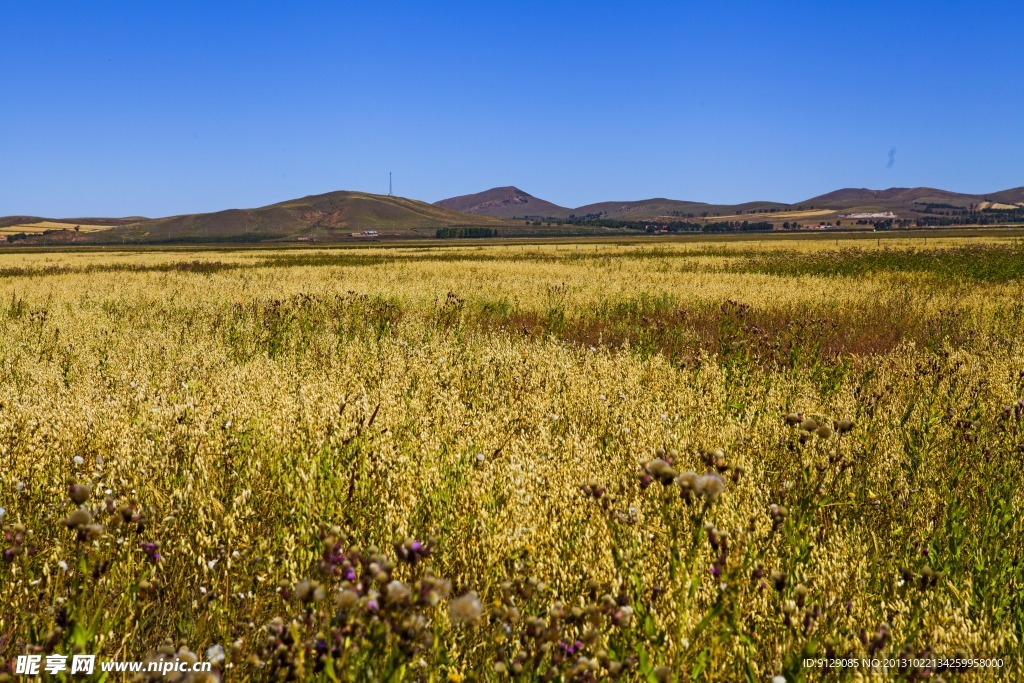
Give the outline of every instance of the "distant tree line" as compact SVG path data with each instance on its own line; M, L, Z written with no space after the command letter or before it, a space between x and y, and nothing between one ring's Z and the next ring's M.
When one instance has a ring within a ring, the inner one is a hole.
M935 202L914 202L914 204L922 208L916 209L927 214L935 213L945 215L949 215L975 211L975 205L964 206Z
M987 225L1013 223L1024 223L1024 208L1016 208L1014 209L988 209L969 211L957 214L931 215L916 220L916 226L947 226L970 225Z
M585 217L571 217L565 221L569 225L594 226L613 229L625 229L652 232L660 230L667 230L671 232L702 232L703 223L682 221L657 221L604 219L584 216Z
M479 238L496 237L498 233L497 229L493 228L479 227L446 227L437 229L436 234L436 238Z
M703 232L708 233L741 232L771 232L774 228L774 224L766 221L753 222L747 221L725 221L705 224Z
M859 224L865 225L870 224L876 230L890 230L896 228L910 228L912 224L912 219L884 219L886 220L870 221L865 220L856 222Z
M713 233L736 232L765 232L773 230L774 224L767 222L733 221L723 221L708 223L689 221L665 221L598 219L570 218L565 222L572 225L596 226L613 229L621 229L634 230L650 233L665 231L672 233Z

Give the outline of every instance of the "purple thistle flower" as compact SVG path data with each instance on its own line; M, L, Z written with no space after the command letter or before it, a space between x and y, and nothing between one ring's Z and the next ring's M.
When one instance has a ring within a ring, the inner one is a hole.
M141 542L140 547L145 553L150 561L154 563L159 562L162 558L161 554L158 551L158 544L151 542Z

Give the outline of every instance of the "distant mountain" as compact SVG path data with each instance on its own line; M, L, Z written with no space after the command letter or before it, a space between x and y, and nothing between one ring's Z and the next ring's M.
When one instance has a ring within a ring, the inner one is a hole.
M243 242L303 239L321 241L331 241L349 236L353 232L375 231L382 235L403 236L433 236L437 227L498 226L507 222L489 216L460 213L424 202L399 197L347 191L336 191L277 203L254 209L231 209L219 212L191 214L136 221L112 227L108 230L79 233L67 231L34 237L37 241L81 243L108 241L143 242Z
M639 220L651 218L671 218L688 219L719 215L787 209L790 205L777 202L759 201L733 205L711 204L703 202L657 198L639 200L598 202L574 208L563 207L530 195L515 187L509 186L490 189L482 192L438 201L434 205L475 214L507 218L544 218L561 219L591 217L615 220Z
M702 202L656 198L644 200L619 202L603 202L581 206L571 211L576 217L599 215L602 219L625 220L668 217L684 219L699 218L705 216L735 214L741 211L745 213L774 208L783 209L790 206L782 203L762 201L733 205L710 204Z
M568 209L535 197L513 186L493 188L479 193L454 197L436 202L434 205L442 208L479 215L486 215L504 218L545 217L562 217L568 215Z
M656 198L642 200L598 202L574 208L562 207L535 197L513 187L502 187L474 194L439 201L435 205L477 214L501 217L526 217L564 219L575 216L629 221L653 219L770 220L801 222L828 222L847 213L892 213L902 218L917 218L928 214L929 207L1013 208L1012 205L1024 203L1024 187L983 195L976 195L923 187L876 190L865 188L845 188L792 204L768 201L759 201L736 204L709 204L703 202Z
M424 202L399 197L347 191L337 191L282 202L255 209L235 209L213 213L184 215L142 222L129 228L133 233L155 238L172 240L178 238L206 239L213 237L227 239L283 239L301 237L331 239L351 232L372 231L395 233L415 233L430 234L439 227L495 225L502 222L491 217L471 215L442 208Z
M1024 205L1024 188L1017 188L986 194L970 194L925 187L910 188L891 188L884 190L874 190L863 188L846 188L815 197L802 202L798 206L826 209L836 213L857 213L890 212L901 218L919 218L944 212L956 207L963 209L1006 209L1011 210Z
M884 190L874 190L863 188L845 188L812 198L800 203L804 205L812 205L833 208L845 208L850 206L865 205L907 206L917 203L948 204L965 206L982 201L981 196L924 187L915 188L891 188Z
M431 237L443 227L499 227L525 229L522 218L564 220L571 217L634 221L765 221L777 224L803 225L835 222L854 214L879 214L883 217L935 220L939 225L947 217L965 214L959 209L1018 211L1024 207L1024 186L985 194L967 194L926 187L885 189L843 188L793 204L764 201L727 205L661 198L593 203L576 208L562 207L510 186L448 199L431 204L406 198L348 191L338 191L295 199L251 209L239 209L156 218L77 218L53 219L30 216L0 217L0 239L27 244L59 244L184 242L335 241L370 232L382 236ZM875 219L875 215L852 217L861 221ZM543 235L556 229L543 227Z
M1024 203L1024 187L1019 187L985 195L985 198L991 201L1010 204L1020 204Z
M607 218L626 219L633 217L659 215L669 215L675 212L688 212L706 205L699 202L676 200L661 198L654 198L644 200L603 202L585 205L571 211L577 216L595 215L599 214Z

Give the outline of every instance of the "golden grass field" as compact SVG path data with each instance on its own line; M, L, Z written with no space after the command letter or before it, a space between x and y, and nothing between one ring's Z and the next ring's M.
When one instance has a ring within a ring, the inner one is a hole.
M15 225L0 227L0 235L6 235L23 233L28 234L33 234L42 233L48 230L74 230L77 226L80 232L92 232L108 230L112 227L108 225L94 225L86 224L64 223L52 221L38 221L36 222L19 224Z
M996 202L986 202L988 201L979 203L978 208L980 210L992 209L1001 210L1012 210L1021 207L1023 204L1012 204Z
M1021 467L1024 456L1024 250L1014 239L950 239L914 245L853 240L671 244L417 247L319 250L245 250L1 253L0 270L0 681L11 681L17 654L94 653L102 659L212 659L215 672L175 680L276 681L696 680L700 681L1021 680L1024 591ZM951 669L898 664L914 657L996 658L1002 668ZM804 659L876 658L874 669L804 666Z
M750 213L744 214L735 214L709 217L706 219L710 222L730 220L748 220L753 216L770 217L772 221L803 220L822 218L826 216L833 216L839 213L835 210L829 209L807 209L803 210L779 211L769 214Z

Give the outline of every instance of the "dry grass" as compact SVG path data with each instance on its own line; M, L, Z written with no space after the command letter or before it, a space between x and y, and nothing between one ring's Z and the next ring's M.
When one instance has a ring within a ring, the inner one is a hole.
M1020 470L1024 456L1024 288L1017 274L1022 250L1010 241L933 241L926 250L863 245L859 252L812 243L644 247L403 249L0 254L0 496L5 534L0 545L0 673L22 652L88 652L129 659L224 647L217 669L228 680L709 680L836 680L841 674L802 669L804 657L930 654L1006 658L1002 671L976 670L962 680L1003 680L1017 675L1024 617ZM726 489L716 496L714 477L694 483L684 471L720 471ZM879 680L918 680L910 669L875 672Z
M838 211L825 209L810 209L804 210L781 211L772 213L754 213L738 214L708 217L708 221L735 220L748 220L753 216L762 216L766 218L770 217L772 221L803 220L818 218L835 215Z
M82 232L94 232L111 229L110 225L90 225L84 224L64 223L52 221L40 221L36 222L0 227L0 235L16 234L20 233L31 234L35 234L44 232L48 230L73 230L77 227Z

